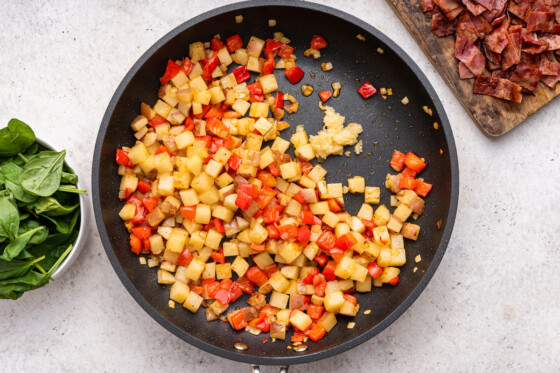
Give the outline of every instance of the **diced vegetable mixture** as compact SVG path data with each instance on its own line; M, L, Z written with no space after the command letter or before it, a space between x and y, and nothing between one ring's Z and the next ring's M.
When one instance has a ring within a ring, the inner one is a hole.
M394 212L382 204L374 210L373 204L380 204L380 187L366 186L364 177L356 176L348 180L348 192L364 194L364 203L355 217L345 211L344 196L346 185L326 182L327 170L309 162L315 158L325 160L329 154L342 154L343 146L356 144L363 127L355 122L344 127L344 117L326 106L325 127L318 135L309 137L301 125L288 141L279 137L279 132L290 126L282 120L286 112L297 113L298 103L294 97L280 91L274 69L285 69L281 84L297 84L305 74L296 64L294 50L282 33L275 33L273 39L262 40L254 36L245 43L238 34L222 40L218 35L208 43L196 42L189 45L189 57L176 61L170 60L160 82L159 98L153 106L142 103L141 113L131 124L137 141L134 147L118 149L116 158L122 178L119 195L126 202L119 214L129 232L132 253L149 255L147 266L158 267L158 283L170 285L170 299L194 313L204 306L207 320L227 320L235 330L244 329L252 334L269 333L273 340L286 339L288 328L293 328L291 342L318 341L335 327L338 315L355 316L360 308L355 292L368 292L385 284L397 285L401 266L406 262L404 238L416 240L421 227L406 221L423 213L425 198L432 186L415 176L426 167L425 161L414 154L396 152L390 164L400 174L387 176L386 187L396 194ZM317 34L311 41L312 54L328 46L327 41ZM250 295L244 308L233 310L229 305L245 294ZM296 159L286 152L294 144ZM375 89L371 85L363 95L369 97ZM321 99L325 101L331 96L320 92Z

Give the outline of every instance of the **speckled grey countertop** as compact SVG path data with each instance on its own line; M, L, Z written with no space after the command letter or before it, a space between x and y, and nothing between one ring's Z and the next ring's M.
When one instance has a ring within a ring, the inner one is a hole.
M291 372L306 372L509 371L540 372L560 369L560 282L557 275L560 270L559 188L560 103L557 99L512 132L495 140L483 136L386 3L381 0L342 1L324 0L327 5L343 9L380 29L410 54L436 88L450 119L457 145L461 177L459 209L450 245L437 273L414 305L395 323L368 342L344 354L314 363L292 367ZM229 2L224 0L134 1L100 1L78 2L68 1L3 2L0 38L0 124L15 116L33 125L39 137L68 150L68 155L88 187L94 140L110 97L126 72L147 48L172 28L198 14ZM78 261L58 280L42 290L30 292L17 301L0 301L0 372L43 371L129 371L248 372L248 366L202 352L165 331L142 310L122 286L103 251L96 228L92 222L88 244ZM278 370L265 367L265 373Z

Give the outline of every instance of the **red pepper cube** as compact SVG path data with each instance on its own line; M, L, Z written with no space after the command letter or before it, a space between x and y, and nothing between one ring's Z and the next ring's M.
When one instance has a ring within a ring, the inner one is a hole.
M363 98L366 99L372 96L376 93L377 93L377 90L371 83L367 82L366 82L362 84L362 85L358 90L358 91Z
M331 92L328 90L324 90L318 93L318 94L322 102L327 102L332 96L332 92Z
M285 71L284 74L289 81L290 83L295 84L297 83L303 78L304 74L303 70L299 67L297 66L293 66Z

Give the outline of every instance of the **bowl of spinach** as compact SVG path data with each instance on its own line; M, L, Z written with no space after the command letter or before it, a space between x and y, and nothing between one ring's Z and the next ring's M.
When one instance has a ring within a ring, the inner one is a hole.
M65 161L66 151L57 152L45 142L37 139L32 129L20 120L12 119L5 128L0 129L0 299L17 299L27 291L42 287L58 276L74 262L85 242L87 231L87 220L85 190L80 189L76 173Z

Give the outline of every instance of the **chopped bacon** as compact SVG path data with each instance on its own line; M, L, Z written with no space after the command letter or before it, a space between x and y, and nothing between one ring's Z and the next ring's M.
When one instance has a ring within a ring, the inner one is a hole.
M539 67L540 72L541 71L542 75L555 76L556 76L560 75L560 63L556 62L554 58L555 57L553 57L549 55L543 55L540 60Z
M533 54L538 54L542 53L548 49L548 43L545 41L537 40L533 40L535 41L525 41L523 42L524 44L522 48L522 51L526 53Z
M475 76L472 72L463 62L459 62L458 68L459 72L460 79L469 79L475 77Z
M477 3L472 0L462 0L463 5L468 9L468 11L477 16L487 10L485 7Z
M485 60L484 56L476 46L464 36L458 33L455 48L455 57L460 61L464 63L476 76L480 75L484 72Z
M532 11L529 15L527 21L527 31L549 31L552 29L554 20L554 12L550 12Z
M519 63L516 67L513 73L510 78L511 81L521 86L523 90L529 93L534 92L537 87L542 74L538 68L528 65L524 63Z
M560 82L560 76L543 76L545 75L541 76L540 81L541 81L549 87L553 89L554 89L557 83Z
M492 6L492 10L489 10L481 14L488 22L491 22L504 13L505 9L505 6L508 0L494 0L494 2Z
M523 0L518 2L511 1L509 2L507 10L511 13L518 17L526 22L527 22L528 16L531 11L531 2L527 0Z
M540 38L539 40L548 43L548 50L555 50L560 49L560 35L548 35Z
M518 26L513 26L509 28L508 37L508 44L502 53L502 69L506 70L515 65L519 63L521 58L521 45L522 47L521 32L522 26L520 25Z
M508 80L495 77L481 76L476 77L473 93L474 93L487 95L519 103L521 103L523 97L521 91L521 86L518 85Z
M491 76L493 77L505 79L509 79L512 73L509 70L505 71L500 69L498 70L492 71L492 72Z
M437 37L442 37L453 34L454 30L453 25L447 21L447 19L440 13L436 13L432 18L432 23L431 30Z
M420 4L421 8L422 8L423 12L428 12L433 10L435 5L433 0L422 0Z
M508 29L510 21L506 19L500 26L492 30L490 34L486 36L485 40L485 44L489 50L496 53L500 53L504 50L508 43Z
M468 14L465 11L459 18L457 22L456 28L456 32L461 34L466 37L473 43L479 38L478 31L475 26Z
M463 8L459 2L460 1L454 0L433 0L436 4L441 10L447 18L450 21L454 19L462 12Z
M475 16L471 14L469 14L470 17L474 25L478 31L480 36L478 37L483 38L493 30L491 29L493 29L491 25L486 19L481 16Z
M530 54L523 52L521 54L521 59L520 63L522 63L538 69L539 62L540 56L538 55Z
M492 10L494 5L494 0L475 0L476 2L477 3L484 7L488 10Z

